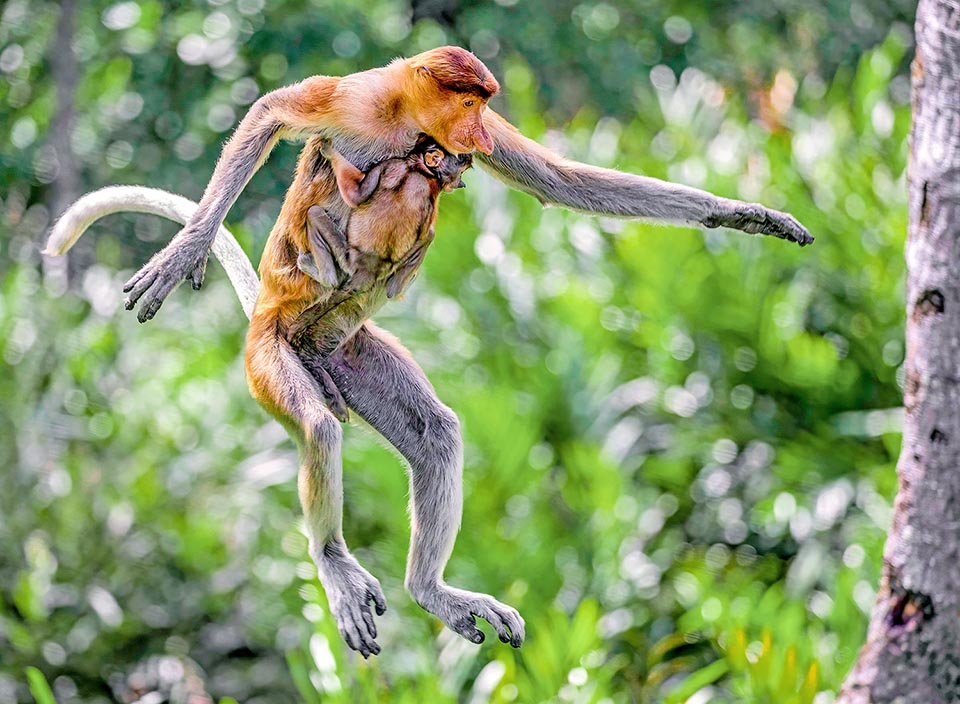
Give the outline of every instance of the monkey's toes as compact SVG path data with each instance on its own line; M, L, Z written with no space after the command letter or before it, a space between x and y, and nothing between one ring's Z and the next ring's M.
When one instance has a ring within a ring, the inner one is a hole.
M350 419L349 410L345 403L343 402L342 398L338 399L328 399L328 406L333 414L340 423L349 423Z
M201 287L203 282L207 260L207 256L203 256L200 261L190 272L186 277L191 283L192 288L198 291Z
M377 633L373 618L368 605L365 610L360 608L357 604L351 604L334 612L334 617L337 624L339 633L350 648L358 652L365 658L380 653L380 646L375 640Z
M380 653L380 646L376 641L377 631L371 606L372 602L377 615L382 615L386 610L386 602L379 582L351 558L347 560L337 560L326 562L321 570L321 579L327 592L330 609L342 638L350 648L358 652L365 658Z
M161 307L166 297L172 292L179 280L170 279L162 275L154 280L152 284L141 297L141 304L138 313L138 319L141 324L153 318ZM132 309L132 304L129 297L125 305Z
M515 609L488 597L477 605L472 613L488 621L497 633L501 642L510 643L512 647L519 648L522 644L525 635L523 619Z
M435 585L430 590L415 597L426 610L434 614L450 628L468 640L478 644L484 642L484 634L477 628L475 617L479 617L489 622L496 632L501 642L511 644L515 649L521 646L525 636L525 624L519 613L511 607L498 601L487 595L453 588L445 585Z

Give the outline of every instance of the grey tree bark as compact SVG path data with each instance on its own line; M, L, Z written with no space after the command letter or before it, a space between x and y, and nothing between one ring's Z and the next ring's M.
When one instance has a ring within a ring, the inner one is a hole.
M57 107L50 126L51 144L55 151L58 167L51 191L51 215L57 216L76 198L79 180L76 159L70 146L75 114L75 92L77 81L77 62L72 49L76 12L75 0L59 0L60 11L56 29L50 48L51 73L56 87Z
M77 63L72 47L76 16L76 0L60 0L59 15L55 31L48 50L52 76L56 90L57 103L50 127L50 145L53 149L57 164L56 176L51 185L48 202L51 219L58 217L76 197L78 191L79 177L77 162L71 146L71 138L75 115L75 92L78 78ZM46 257L42 260L45 283L48 289L63 289L67 284L69 267L78 267L81 257L73 257L69 260Z
M893 524L885 547L881 584L870 622L867 640L836 701L845 704L888 703L929 704L960 701L960 3L955 0L919 0L916 24L916 55L912 68L913 122L909 171L909 227L906 251L907 275L907 308L903 446L898 463L899 488L895 502Z

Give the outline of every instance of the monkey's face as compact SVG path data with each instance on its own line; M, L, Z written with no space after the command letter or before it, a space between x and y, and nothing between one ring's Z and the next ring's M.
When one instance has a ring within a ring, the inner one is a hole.
M449 154L467 154L476 150L490 155L494 147L493 140L484 125L483 115L488 99L499 91L500 86L490 71L476 56L459 47L440 47L412 58L408 65L414 69L414 80L416 84L416 96L413 102L413 110L422 131L434 138Z
M423 102L419 118L420 128L434 139L450 154L468 154L476 150L486 154L491 154L494 146L493 140L484 125L483 114L488 100L474 94L454 91L437 87L429 98Z
M471 154L451 155L446 156L437 170L441 185L444 191L449 193L456 189L466 187L462 180L462 173L472 166L472 158Z

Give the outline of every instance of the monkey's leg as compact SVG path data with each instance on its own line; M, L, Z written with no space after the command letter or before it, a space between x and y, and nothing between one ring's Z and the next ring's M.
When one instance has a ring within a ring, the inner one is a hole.
M388 299L392 299L403 293L416 276L423 261L426 252L434 237L434 228L431 226L424 240L401 264L396 271L389 276L386 285L386 292Z
M246 369L252 395L284 425L298 444L300 457L298 489L306 520L310 555L317 565L320 580L326 592L332 613L341 634L348 645L366 657L381 652L375 640L377 633L369 603L373 602L379 616L387 609L379 582L359 565L346 546L342 533L342 501L341 426L325 406L317 383L289 345L277 332L276 318L264 319L255 314L247 338Z
M443 570L452 551L462 512L462 443L458 418L450 409L439 401L431 385L405 348L392 336L368 322L323 362L351 408L369 423L400 451L410 465L411 503L411 541L406 574L406 586L416 602L462 636L476 643L482 642L483 634L476 626L475 617L480 616L490 622L503 642L519 647L524 639L524 622L517 611L487 595L454 588L443 582ZM300 350L301 357L316 354L307 347Z

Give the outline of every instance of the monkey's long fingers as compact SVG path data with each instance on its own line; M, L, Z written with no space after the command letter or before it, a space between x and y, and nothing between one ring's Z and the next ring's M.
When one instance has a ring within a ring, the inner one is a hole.
M802 247L810 244L815 240L807 229L790 214L770 209L758 204L731 201L730 210L706 219L703 224L709 228L725 226L752 234L764 234L795 242Z
M153 318L161 307L165 299L180 281L161 275L153 283L143 296L142 304L138 313L138 318L139 322L143 323Z
M130 311L142 294L149 288L157 276L159 268L159 263L162 255L162 251L153 255L123 286L122 291L129 294L125 302L126 309Z
M327 374L321 385L321 390L325 401L328 407L335 417L342 423L347 423L350 419L348 407L341 393L332 381Z
M369 607L366 603L353 603L350 608L350 619L357 634L359 647L355 648L366 658L373 654L379 654L380 650L380 646L375 642L376 630L373 626L373 619Z
M340 229L320 206L314 205L307 210L307 220L308 238L317 243L322 242L334 258L338 267L346 273L349 268L349 263L346 258L346 251L348 243L345 233Z
M369 605L365 604L361 606L361 616L365 625L367 630L367 634L371 639L375 639L377 636L377 629Z
M338 630L341 636L350 648L357 651L361 651L361 642L356 624L352 618L346 618L338 621Z
M507 605L497 601L491 598L491 603L484 604L488 612L493 614L502 621L503 625L509 628L511 635L509 639L504 639L502 634L497 630L502 642L509 642L513 648L518 648L521 646L525 636L525 624L523 619L517 610ZM489 621L496 629L496 623L489 618L486 614L478 614Z
M769 209L765 209L761 232L790 241L798 243L801 247L812 243L814 239L806 229L790 214Z
M128 293L124 303L125 310L132 310L141 297L154 283L157 277L155 271L150 271L138 273L134 280L125 285L123 290Z
M187 278L191 283L193 290L199 290L202 285L208 259L208 255L206 253L194 268L190 272L187 277Z
M374 602L377 615L382 615L387 611L386 601L379 581L375 578L371 578L368 583L368 598Z
M126 293L130 292L138 282L140 282L149 272L149 263L143 267L123 285L122 291Z
M501 614L506 624L510 629L512 636L510 640L511 647L520 648L525 638L525 623L519 612L509 606L503 605L503 611Z
M484 634L476 626L476 622L473 616L468 614L460 617L452 621L447 622L447 625L459 634L468 640L476 644L484 643L485 638Z

